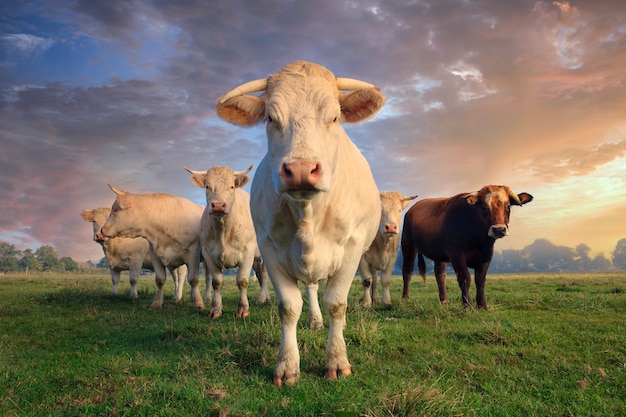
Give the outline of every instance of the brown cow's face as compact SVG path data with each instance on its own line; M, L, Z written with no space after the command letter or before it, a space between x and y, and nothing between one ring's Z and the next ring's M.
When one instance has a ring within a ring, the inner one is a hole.
M531 201L533 197L527 193L514 194L508 186L498 186L490 185L484 187L477 192L469 194L466 197L468 204L480 206L482 210L483 215L490 226L488 230L488 236L497 239L509 235L509 230L508 226L510 217L510 210L512 205L522 205Z

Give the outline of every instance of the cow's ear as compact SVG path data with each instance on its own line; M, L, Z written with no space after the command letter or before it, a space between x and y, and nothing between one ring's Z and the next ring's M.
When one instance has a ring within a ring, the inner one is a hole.
M470 193L463 195L463 198L466 199L467 203L471 205L475 205L479 200L478 192L474 192Z
M244 186L248 183L250 179L247 175L243 174L239 174L241 175L236 175L235 180L235 186L239 188L243 187Z
M517 196L521 204L519 205L522 205L530 202L533 200L533 196L531 194L524 192L521 193L517 195Z
M93 209L86 209L81 213L81 217L87 222L92 222L95 214Z
M189 176L192 183L198 187L203 188L205 187L206 174L200 174L196 173Z
M220 118L231 123L242 126L252 126L260 122L265 119L265 102L261 97L243 95L230 98L223 103L218 102L215 106L215 111Z
M411 201L418 197L418 195L413 195L415 196L404 196L402 202L402 208L404 209L409 205Z
M348 123L358 123L371 118L376 115L383 106L385 102L385 98L378 88L368 88L355 91L346 95L340 94L339 99L341 107L342 121Z

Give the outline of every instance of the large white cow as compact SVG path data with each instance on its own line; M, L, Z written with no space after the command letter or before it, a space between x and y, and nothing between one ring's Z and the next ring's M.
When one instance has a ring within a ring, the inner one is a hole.
M400 239L399 228L402 218L402 212L416 196L404 196L397 192L384 192L380 194L382 210L379 228L375 238L370 247L363 255L359 264L359 270L364 291L362 301L364 306L370 307L373 301L378 303L379 299L377 288L377 271L381 271L382 297L383 304L391 304L390 289L389 291L394 266L398 255L398 248Z
M165 267L176 268L185 264L188 269L187 277L191 287L190 300L198 308L204 308L204 304L198 288L198 272L201 255L200 230L200 221L205 208L185 198L162 193L146 194L135 194L119 190L109 184L110 189L117 195L112 207L110 215L101 229L98 237L142 237L148 240L152 248L152 262L155 270L156 292L151 308L161 308L163 301L163 286L166 278Z
M329 334L326 352L326 373L331 378L351 374L343 332L345 324L348 293L361 256L375 238L381 211L379 193L368 163L341 127L340 122L355 123L373 117L384 104L384 97L375 86L361 81L337 78L326 68L309 62L297 61L286 66L268 78L245 83L218 99L215 110L222 119L239 125L250 126L265 121L269 148L257 170L251 188L252 214L261 253L277 296L282 335L273 381L278 387L284 382L292 384L300 377L300 360L296 331L303 304L298 280L310 285L328 279L322 299L329 318ZM256 91L264 91L261 97L245 95ZM341 90L350 90L350 94L343 94Z
M111 208L96 208L94 209L86 209L81 213L81 217L87 222L92 223L93 231L93 240L100 244L109 264L112 282L112 292L117 294L120 280L120 275L122 271L129 270L129 280L131 287L130 292L131 298L138 298L137 285L142 268L147 269L154 270L150 254L150 246L148 241L143 238L102 238L98 236L101 228L109 216ZM187 274L187 267L183 265L175 269L170 269L175 287L175 301L176 295L181 294Z
M223 269L238 267L236 282L240 295L236 317L249 317L249 306L247 294L248 282L251 268L257 267L256 273L261 289L257 302L269 301L269 278L263 263L254 261L260 256L250 210L250 195L241 188L249 182L248 174L252 166L245 171L237 172L227 167L217 166L205 171L197 171L184 167L191 174L190 179L193 184L206 190L206 198L207 204L202 215L201 232L202 254L212 277L213 295L212 305L209 316L215 318L222 316L222 299L221 290L223 283Z

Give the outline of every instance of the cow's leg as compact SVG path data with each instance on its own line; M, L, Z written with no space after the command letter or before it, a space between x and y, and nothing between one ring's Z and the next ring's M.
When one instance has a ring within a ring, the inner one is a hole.
M490 262L485 262L480 267L475 270L476 299L477 308L488 309L484 289L486 281L486 277Z
M391 283L394 264L396 262L390 262L385 269L386 270L381 271L382 298L383 304L391 304L390 289L390 285Z
M136 299L138 298L138 292L137 287L141 269L143 262L141 259L138 264L131 262L129 269L129 273L130 293L131 298Z
M403 276L403 291L402 298L409 299L409 285L411 280L414 267L415 258L417 251L412 245L408 243L403 240L401 245L403 256L402 274Z
M162 308L163 302L163 287L165 283L166 277L166 272L165 267L160 260L155 256L152 260L152 262L155 274L155 278L156 290L154 298L150 308Z
M359 271L361 276L361 280L363 291L363 296L361 302L364 307L371 307L372 304L371 289L373 281L372 273L369 264L365 258L365 256L362 256L359 265ZM376 272L374 270L374 275Z
M111 279L112 283L112 293L114 294L118 294L119 288L120 277L121 271L116 269L110 268Z
M253 269L257 278L259 284L261 288L261 290L256 300L257 303L262 304L270 301L269 286L269 276L260 256L255 256L253 265Z
M309 329L319 329L323 328L323 319L319 303L318 297L318 293L319 283L309 284L304 287L306 291L309 304L309 309L308 313L309 319Z
M215 270L211 269L212 281L212 285L213 293L212 298L211 309L209 313L209 317L214 318L219 318L222 314L222 295L221 291L223 284L223 275L221 270Z
M204 302L207 303L211 302L212 288L212 278L206 262L207 261L202 260L202 266L205 277L205 287Z
M377 287L377 280L378 280L376 268L374 266L370 265L370 271L372 279L371 291L372 297L372 302L376 303L380 303L380 299Z
M245 317L249 316L249 305L247 293L249 282L250 271L254 262L254 258L250 256L248 261L247 259L239 265L236 279L236 283L239 290L239 297L238 308L237 312L236 317Z
M471 300L469 294L469 289L471 281L471 276L468 269L467 264L463 256L456 258L452 258L451 261L457 276L458 283L461 290L462 301L464 308L472 308Z
M350 286L352 282L352 274L348 275L341 271L336 275L328 279L323 296L323 300L326 311L329 317L329 334L326 351L327 355L326 366L326 371L329 378L335 379L339 376L346 376L351 374L351 366L348 360L345 342L343 335L343 330L346 324L346 319L347 299Z
M269 271L272 282L276 295L280 320L282 329L282 336L278 356L277 366L275 368L273 381L276 386L280 387L283 381L290 385L294 383L299 379L300 373L300 358L297 340L297 324L302 311L303 300L297 282L285 276L274 271Z
M445 304L450 304L447 296L446 285L446 262L437 262L437 260L434 264L434 271L438 288L440 303Z
M196 308L200 309L204 309L204 303L199 288L198 272L201 256L200 257L201 249L198 247L197 251L193 251L192 254L186 262L187 266L187 279L190 285L190 300Z
M183 296L184 288L184 284L188 279L188 267L184 264L171 271L172 272L172 276L174 280L175 288L174 301L181 301Z

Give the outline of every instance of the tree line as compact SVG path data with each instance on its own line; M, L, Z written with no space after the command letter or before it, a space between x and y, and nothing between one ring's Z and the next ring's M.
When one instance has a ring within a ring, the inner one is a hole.
M626 270L626 237L618 241L614 250L609 258L602 254L590 256L591 249L585 244L580 244L574 248L556 245L545 239L538 239L531 244L520 250L509 250L495 251L490 268L491 273L555 272L599 271ZM0 273L15 272L88 272L100 268L108 268L108 263L106 257L101 258L97 264L90 261L83 263L77 262L70 257L60 257L54 248L49 245L43 245L35 250L29 249L21 250L7 242L0 241ZM394 274L401 274L402 266L402 255L400 251L394 270ZM432 262L427 260L427 272L432 275Z

